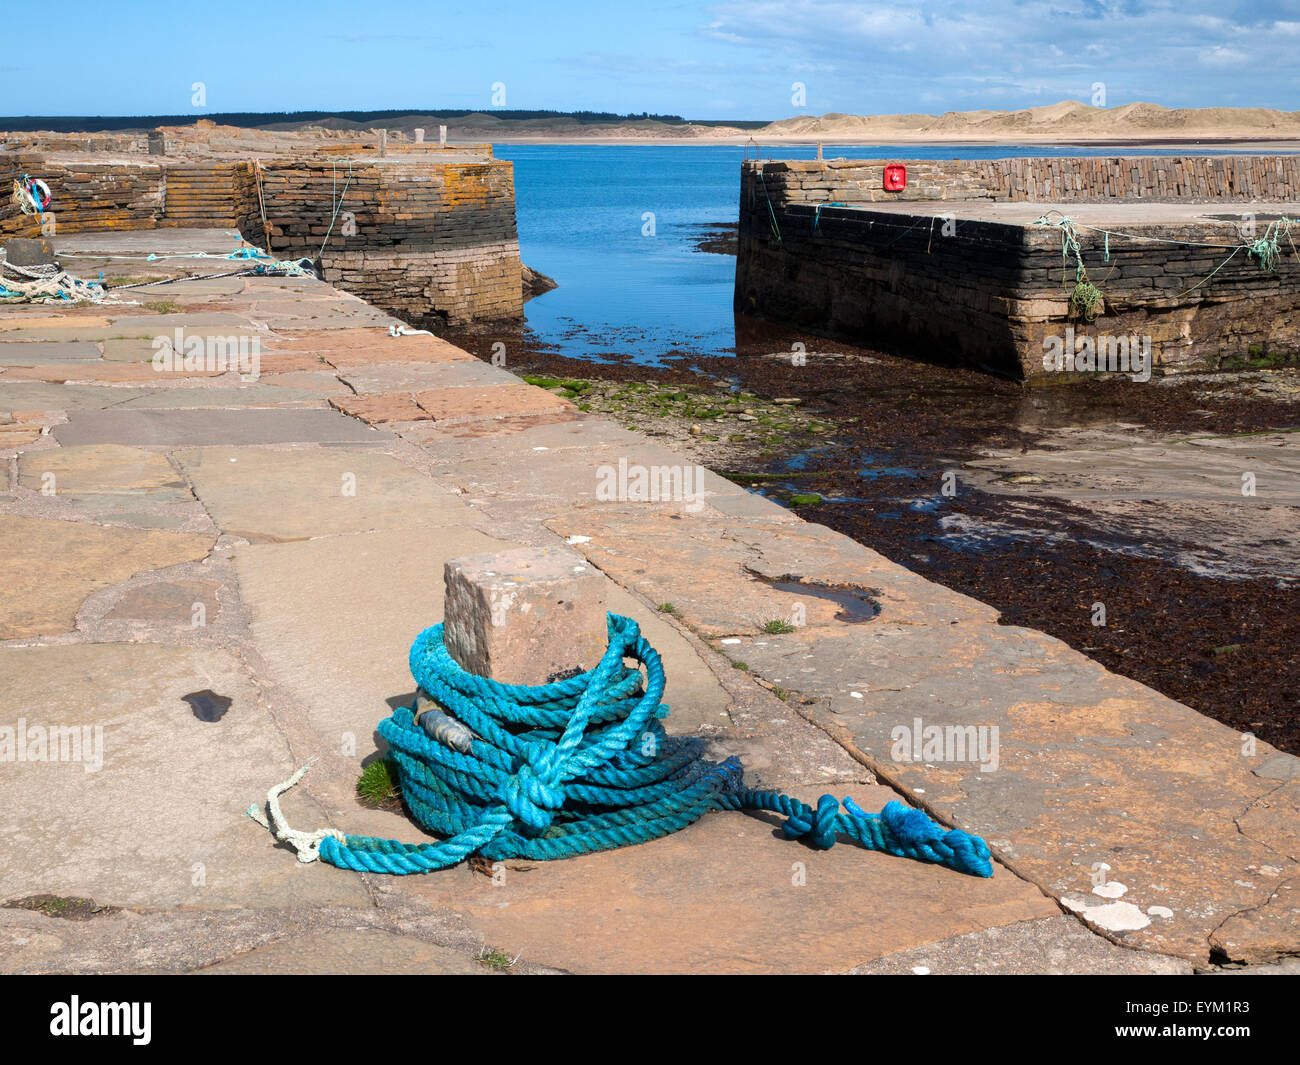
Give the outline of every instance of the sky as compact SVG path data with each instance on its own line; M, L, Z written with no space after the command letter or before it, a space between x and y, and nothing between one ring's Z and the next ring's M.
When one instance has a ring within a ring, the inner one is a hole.
M705 119L774 119L831 112L865 114L1032 107L1070 99L1112 106L1141 101L1173 106L1263 106L1300 111L1300 0L929 0L925 2L806 0L635 3L628 0L479 0L473 3L315 2L68 0L58 6L58 33L14 33L0 48L0 115L133 115L238 111L507 108L666 113ZM202 106L195 106L195 83L203 85Z

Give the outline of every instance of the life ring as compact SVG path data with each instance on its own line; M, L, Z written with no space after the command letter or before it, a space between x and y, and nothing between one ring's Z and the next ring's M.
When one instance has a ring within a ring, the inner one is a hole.
M34 200L42 211L48 209L52 200L52 196L48 185L40 179L29 179L29 192Z

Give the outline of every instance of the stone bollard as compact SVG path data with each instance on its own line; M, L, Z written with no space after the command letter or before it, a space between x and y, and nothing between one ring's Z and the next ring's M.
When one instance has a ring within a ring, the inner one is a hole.
M508 684L539 685L592 669L601 659L608 643L604 576L579 555L556 547L526 548L468 556L445 562L444 640L449 653L467 671Z
M165 154L165 147L164 134L162 130L155 129L150 131L147 136L147 153L150 155L161 155Z
M4 245L4 257L6 261L15 266L30 267L51 265L55 264L55 251L53 245L45 238L10 238Z
M447 125L439 125L439 142L441 146L445 146L447 139Z
M415 127L413 131L414 135L414 143L421 144L424 142L424 138L425 132L424 128Z

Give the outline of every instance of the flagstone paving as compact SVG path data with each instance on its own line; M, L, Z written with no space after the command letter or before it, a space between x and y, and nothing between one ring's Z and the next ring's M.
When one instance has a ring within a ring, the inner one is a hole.
M381 439L377 430L332 411L319 410L236 409L71 411L66 423L58 426L53 434L62 446L86 443L111 443L164 446L218 445L227 443L260 444L305 442L322 443L378 443Z
M930 582L709 472L691 469L688 493L650 504L625 499L635 467L689 470L690 462L429 335L389 335L396 321L355 298L306 279L235 278L142 290L177 309L155 316L131 306L0 309L0 688L0 902L41 894L88 897L116 911L75 923L20 909L0 909L0 971L368 972L380 956L387 971L762 972L1187 972L1225 959L1264 966L1300 949L1298 760L1256 744L1030 630L1000 625L995 610ZM406 654L416 633L442 619L442 563L481 551L564 543L602 571L611 609L634 617L666 661L669 731L704 737L710 757L742 756L750 782L814 800L825 791L874 807L900 796L989 841L999 861L988 881L843 845L822 853L783 839L777 818L718 812L657 843L555 863L508 863L487 876L464 866L420 877L382 878L299 862L242 812L308 760L313 770L283 801L292 825L421 840L402 812L363 806L354 792L361 766L382 754L374 725L413 690ZM258 336L259 375L154 372L152 338L180 329L191 335ZM69 237L95 254L224 247L230 235L189 231ZM103 737L102 766L39 757L35 725ZM973 754L926 747L925 727L972 728ZM997 749L979 748L979 728L997 729Z
M169 532L108 527L82 522L41 519L0 514L0 640L64 633L73 630L77 610L92 592L121 583L139 571L160 569L202 558L212 549L214 537L201 535L177 535Z
M127 494L152 501L171 502L193 499L185 481L162 453L112 444L59 448L25 453L18 457L18 485L39 492L48 484L49 492L60 495L77 494Z
M46 893L91 898L106 904L131 907L207 906L212 907L365 902L366 887L347 875L315 877L250 832L242 812L267 778L278 775L289 753L243 664L226 651L139 644L88 643L57 646L0 648L0 690L6 691L6 725L18 720L29 735L25 757L6 765L0 780L0 831L5 838L6 860L0 870L0 899ZM83 734L82 757L75 761L39 760L30 734L36 727L66 727ZM220 721L200 721L181 696L205 688L233 700Z

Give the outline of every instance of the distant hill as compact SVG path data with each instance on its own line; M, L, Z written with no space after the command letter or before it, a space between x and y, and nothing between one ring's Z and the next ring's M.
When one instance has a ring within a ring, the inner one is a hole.
M948 112L942 115L914 114L859 116L833 113L820 116L802 116L771 123L761 132L784 140L796 137L861 139L876 136L946 139L1005 139L1009 136L1053 138L1076 137L1095 139L1155 138L1164 135L1231 139L1300 137L1300 113L1263 108L1169 108L1147 103L1133 103L1111 108L1100 108L1070 100L1027 110Z
M367 130L380 127L408 131L418 127L429 129L440 124L454 125L459 133L508 130L565 129L580 133L583 129L623 126L685 131L689 127L756 129L766 125L765 121L729 121L705 120L692 123L677 115L642 113L636 114L584 111L565 112L550 110L461 110L419 111L409 110L319 111L240 113L193 112L181 115L114 116L26 116L0 117L0 130L16 132L139 132L163 126L184 126L205 118L224 126L278 130L296 130L306 126L345 130Z
M1168 108L1146 102L1101 109L1068 99L1055 104L1023 110L980 110L934 114L855 115L840 113L801 116L777 121L689 120L677 115L545 110L398 110L337 112L313 111L267 113L194 113L183 115L126 116L0 117L0 130L19 132L138 132L161 126L185 126L206 118L219 125L273 131L327 130L343 133L383 128L409 135L416 128L424 128L428 138L436 138L438 125L447 124L452 142L503 140L665 140L794 142L823 140L844 143L1061 141L1218 140L1300 140L1300 112L1262 108Z

